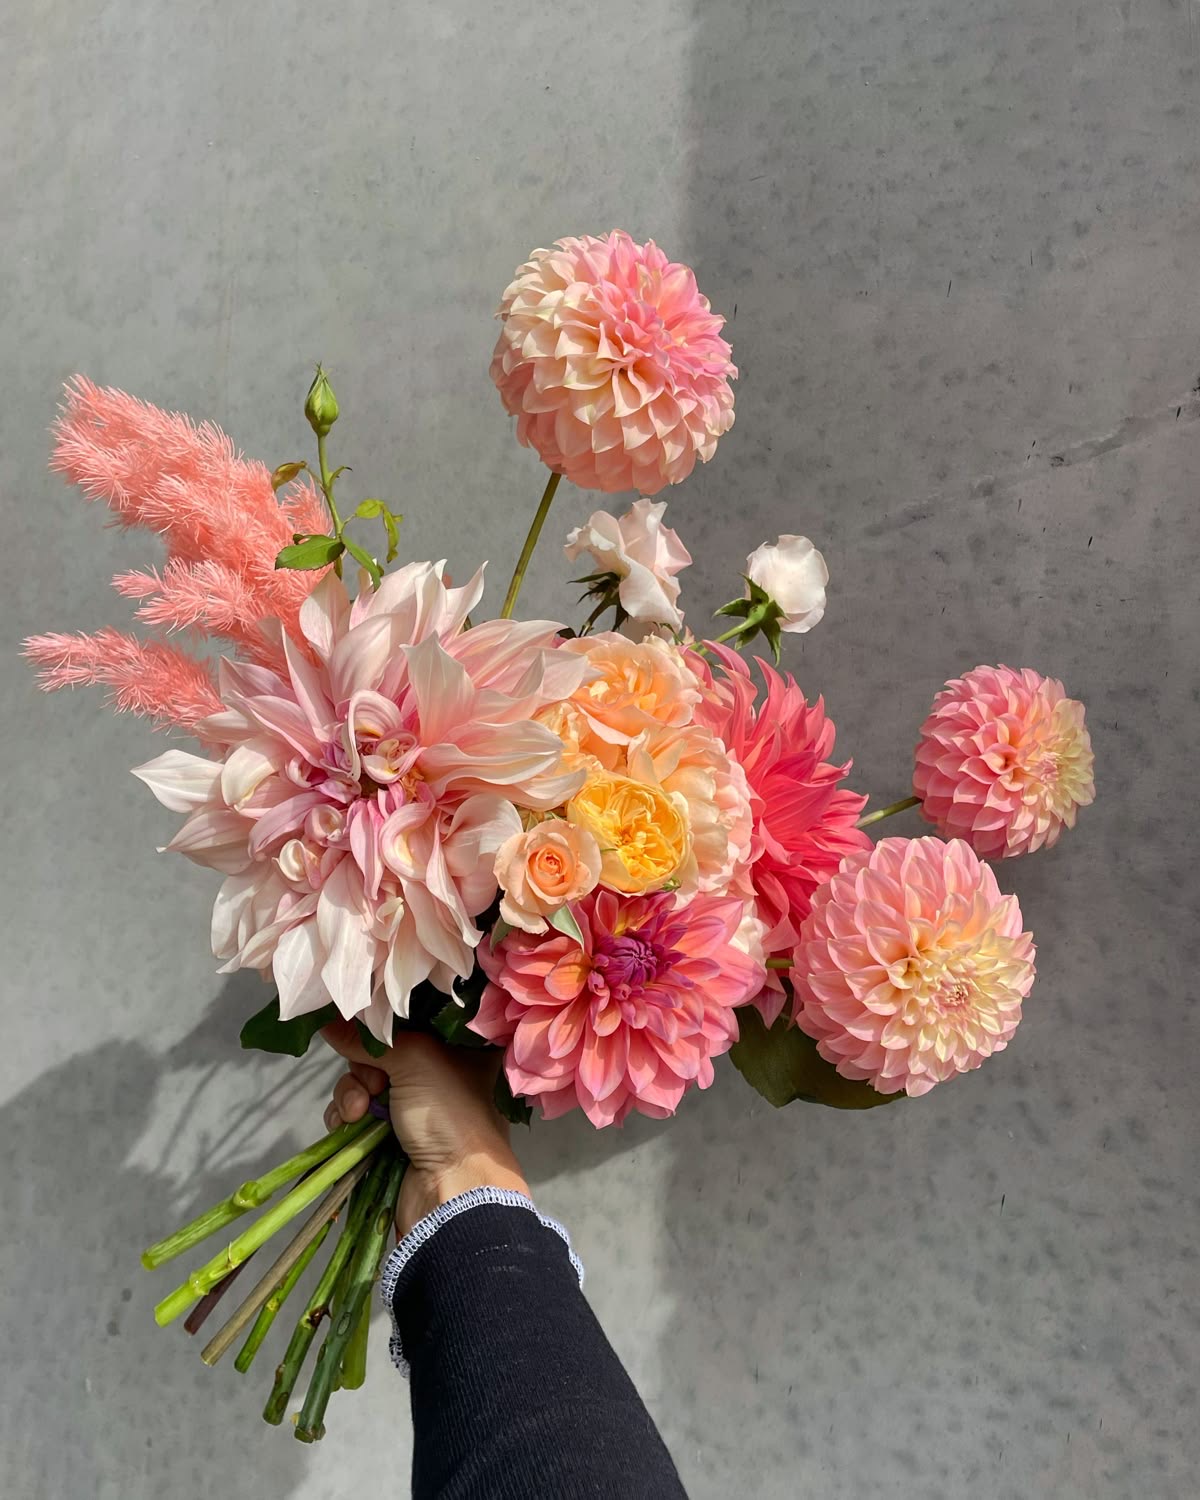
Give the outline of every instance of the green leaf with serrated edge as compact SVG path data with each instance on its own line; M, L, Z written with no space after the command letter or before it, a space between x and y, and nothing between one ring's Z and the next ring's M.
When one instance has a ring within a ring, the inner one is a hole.
M294 1017L286 1021L280 1020L278 999L276 995L258 1012L245 1023L240 1034L241 1045L244 1049L300 1057L306 1053L313 1037L322 1027L337 1019L338 1013L332 1002L319 1010Z
M500 1114L511 1123L530 1126L532 1118L532 1106L523 1098L514 1096L505 1073L502 1067L497 1079L494 1092L494 1102Z
M302 461L281 464L272 472L271 481L273 491L278 492L280 488L292 481L302 472L307 471L307 463Z
M356 1028L360 1043L369 1056L376 1058L384 1056L388 1050L387 1045L374 1036L362 1020L356 1016Z
M817 1053L817 1044L783 1014L768 1031L756 1007L748 1006L738 1008L739 1039L730 1050L730 1058L743 1076L776 1109L796 1100L844 1109L868 1109L904 1098L903 1094L882 1095L867 1083L845 1079Z
M376 498L367 498L360 502L353 513L355 517L367 519L373 518L382 514L384 510L384 505L382 501Z
M367 570L375 587L377 587L382 578L382 570L376 560L363 548L348 538L345 538L345 549L361 566Z
M583 936L576 919L569 906L563 905L548 915L547 920L554 929L573 939L581 948L585 946Z
M313 535L282 549L275 560L275 569L313 570L323 567L335 561L345 550L343 542L335 537L324 535Z

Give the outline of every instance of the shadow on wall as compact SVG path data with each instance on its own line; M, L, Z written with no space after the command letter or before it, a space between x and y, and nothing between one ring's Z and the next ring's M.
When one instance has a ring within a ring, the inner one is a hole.
M186 1257L148 1276L139 1265L139 1250L280 1157L284 1127L259 1132L270 1113L313 1085L326 1060L285 1069L238 1051L228 1018L249 1006L245 976L236 976L213 1002L200 1025L162 1056L137 1043L109 1042L44 1074L0 1111L0 1134L13 1179L0 1258L0 1294L5 1301L8 1379L25 1387L19 1411L41 1415L4 1434L4 1492L15 1497L124 1494L157 1477L173 1495L196 1495L212 1490L214 1455L221 1454L219 1490L229 1500L256 1500L295 1489L306 1461L286 1432L267 1435L259 1416L277 1354L268 1346L248 1376L237 1376L228 1360L214 1371L200 1364L199 1347L177 1324L164 1331L153 1323L152 1304L181 1279L190 1262ZM179 1145L202 1166L178 1192L178 1177L162 1165ZM158 1158L153 1167L128 1164L148 1145ZM165 1130L152 1115L165 1102L175 1131ZM15 1419L16 1402L5 1401L5 1426ZM219 1112L226 1097L234 1101L227 1115Z

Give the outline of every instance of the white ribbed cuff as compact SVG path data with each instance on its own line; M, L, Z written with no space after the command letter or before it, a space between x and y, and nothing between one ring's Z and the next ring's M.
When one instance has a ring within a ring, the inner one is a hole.
M478 1186L448 1201L417 1222L392 1251L382 1269L380 1280L380 1292L392 1323L389 1351L396 1367L406 1378L410 1367L404 1355L394 1313L393 1298L401 1274L418 1250L452 1219L476 1207L494 1205L521 1208L533 1213L544 1227L556 1233L564 1242L582 1289L585 1277L583 1265L572 1248L569 1233L559 1222L540 1213L530 1198L514 1190Z

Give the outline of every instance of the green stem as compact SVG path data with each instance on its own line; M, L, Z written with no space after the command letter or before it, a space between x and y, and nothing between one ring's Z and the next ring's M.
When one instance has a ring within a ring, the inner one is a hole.
M368 1295L364 1302L345 1352L338 1378L339 1388L358 1389L364 1384L366 1376L366 1365L371 1315L371 1300Z
M327 1221L318 1235L304 1251L283 1280L270 1295L260 1310L249 1335L235 1359L235 1368L243 1373L248 1370L281 1308L291 1294L299 1280L320 1249L333 1225L333 1219Z
M859 819L856 826L861 829L894 815L920 805L920 799L915 796L909 796L877 811L871 813Z
M355 1140L372 1123L368 1117L360 1121L341 1126L269 1172L263 1178L246 1181L224 1200L198 1216L173 1234L149 1247L141 1256L142 1264L150 1270L172 1259L219 1230L252 1208L260 1207L283 1185L324 1162Z
M263 1413L264 1420L273 1425L282 1423L297 1379L320 1322L329 1312L335 1289L351 1256L386 1169L387 1153L381 1152L371 1169L371 1175L357 1187L341 1236L294 1330L283 1360L277 1368L273 1388Z
M388 1136L391 1126L386 1120L373 1123L333 1157L321 1165L299 1184L278 1204L266 1212L221 1252L189 1276L185 1282L156 1306L155 1317L160 1326L170 1323L242 1261L300 1212L311 1204L367 1156Z
M391 1161L383 1190L374 1207L372 1220L362 1236L354 1256L345 1298L335 1314L319 1354L312 1378L294 1433L297 1439L306 1442L318 1441L325 1434L324 1414L350 1340L378 1274L406 1164L402 1158Z
M317 435L317 446L321 488L330 512L335 536L341 536L344 524L338 512L334 497L334 481L326 458L326 435Z
M784 971L789 970L793 967L793 961L787 958L775 957L766 960L766 966L768 969Z
M500 618L506 619L511 618L524 578L562 475L552 471L547 482L534 518L527 535L506 595Z

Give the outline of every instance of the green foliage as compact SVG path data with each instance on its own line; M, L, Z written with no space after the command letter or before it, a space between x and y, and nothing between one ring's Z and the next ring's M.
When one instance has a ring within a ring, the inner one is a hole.
M568 906L564 904L546 917L550 926L577 942L581 948L585 946L583 936L576 919Z
M739 1041L731 1048L730 1057L743 1076L769 1103L778 1108L796 1100L844 1109L868 1109L904 1098L903 1094L882 1095L866 1083L845 1079L817 1053L816 1043L782 1014L768 1031L757 1008L748 1006L738 1009Z
M297 535L292 545L282 549L275 560L275 569L313 570L321 568L336 561L346 549L343 541L336 537L323 535Z
M376 1058L384 1056L388 1049L386 1045L373 1035L361 1019L356 1017L356 1027L360 1043L369 1056Z
M244 1049L300 1057L306 1053L314 1035L324 1026L337 1019L338 1012L332 1002L319 1010L295 1017L287 1021L280 1020L278 996L275 996L243 1025L240 1035L241 1045Z
M526 1099L513 1096L505 1073L502 1068L498 1076L494 1092L494 1101L500 1114L511 1123L530 1126L532 1118L532 1107Z
M273 491L277 493L282 487L292 481L302 472L307 471L307 463L303 461L283 463L272 472L271 479Z
M375 559L362 547L349 538L343 535L344 548L370 575L373 587L378 587L383 575L383 570Z

